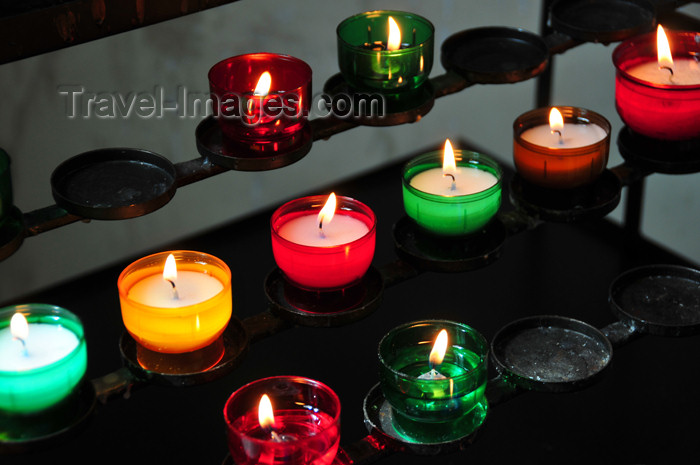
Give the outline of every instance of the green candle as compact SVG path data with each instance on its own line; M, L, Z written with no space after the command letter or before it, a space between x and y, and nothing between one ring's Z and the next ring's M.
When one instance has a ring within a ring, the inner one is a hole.
M8 307L0 309L0 414L31 414L53 406L68 396L82 380L87 366L87 352L82 325L78 317L63 308L44 304L27 304Z
M8 215L13 206L12 189L10 171L10 159L7 153L2 149L0 149L0 226L2 226L4 218Z
M501 201L501 184L502 170L496 161L486 155L468 151L454 150L454 166L448 166L447 160L452 151L448 141L444 152L437 151L424 154L408 162L403 168L403 192L404 208L408 216L423 228L435 234L449 236L461 236L481 230L492 218L499 209Z

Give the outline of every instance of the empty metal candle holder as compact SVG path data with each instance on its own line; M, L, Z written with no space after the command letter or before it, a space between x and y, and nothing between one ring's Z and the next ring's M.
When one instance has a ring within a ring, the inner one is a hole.
M669 140L662 140L644 136L631 130L626 126L619 131L617 142L621 156L627 161L636 166L655 172L669 174L680 174L695 173L700 171L700 138L679 141Z

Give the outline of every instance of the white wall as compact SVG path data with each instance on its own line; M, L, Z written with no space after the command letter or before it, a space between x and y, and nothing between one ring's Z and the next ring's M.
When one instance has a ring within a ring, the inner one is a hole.
M446 0L429 2L413 0L335 2L312 0L286 2L261 0L240 2L102 40L0 66L0 118L0 145L11 155L15 203L24 212L52 204L49 176L60 162L76 154L101 147L127 146L152 150L178 163L198 156L193 133L198 121L167 114L161 119L67 119L64 97L58 94L58 85L81 85L92 92L148 92L161 85L170 99L174 99L179 85L200 92L208 92L207 73L212 64L229 56L256 51L287 53L307 61L314 71L313 89L320 91L326 79L337 72L335 28L344 17L366 10L384 8L412 11L430 19L436 26L436 61L432 75L442 74L438 49L446 37L463 29L491 25L519 26L536 33L539 29L539 2L523 0L464 1ZM458 94L437 100L434 109L416 125L387 128L359 128L316 143L304 160L280 170L260 173L229 172L178 190L174 199L161 210L140 218L115 222L76 223L26 240L18 252L0 264L0 303L139 253L169 241L201 231L256 210L273 207L298 192L377 167L426 145L438 143L446 137L464 137L496 154L504 164L511 165L512 122L518 115L534 106L534 81L509 85L473 86ZM648 183L643 229L648 236L700 263L697 220L700 210L698 175L675 176L653 175ZM612 46L586 44L556 58L553 103L588 107L610 118L615 136L622 126L614 109ZM610 166L622 162L614 146Z

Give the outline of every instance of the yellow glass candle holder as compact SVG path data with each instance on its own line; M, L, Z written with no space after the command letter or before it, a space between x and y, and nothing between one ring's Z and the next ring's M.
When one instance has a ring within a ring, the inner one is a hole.
M208 346L219 338L227 326L232 314L231 272L228 266L221 260L209 254L193 251L178 250L154 254L137 260L124 269L118 279L118 286L123 322L130 335L141 345L150 350L165 353L182 353L194 351ZM178 277L167 280L163 276L165 261L171 253L174 257Z

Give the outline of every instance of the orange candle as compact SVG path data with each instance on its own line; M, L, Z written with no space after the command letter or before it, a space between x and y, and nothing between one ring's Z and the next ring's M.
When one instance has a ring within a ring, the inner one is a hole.
M211 255L199 252L179 250L154 254L140 259L125 268L118 278L118 286L123 320L127 330L136 341L147 349L165 353L184 353L203 348L211 344L222 334L230 319L232 310L231 275L229 267L221 260Z

